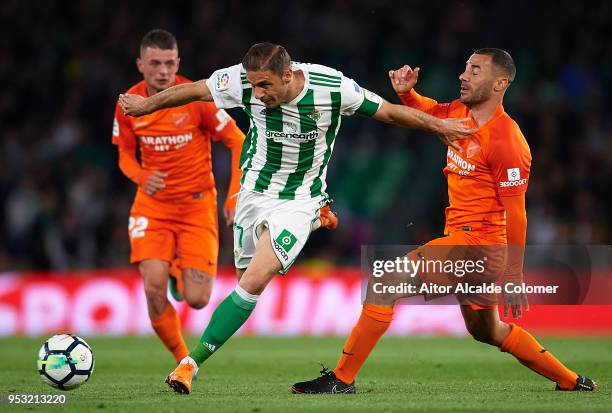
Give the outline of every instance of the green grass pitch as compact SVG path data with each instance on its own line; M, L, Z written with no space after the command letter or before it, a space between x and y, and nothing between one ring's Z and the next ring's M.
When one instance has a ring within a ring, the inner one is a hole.
M48 394L56 391L41 382L35 368L36 355L44 339L18 338L0 338L0 391L3 395L0 411L147 412L215 412L384 412L399 411L422 412L612 412L612 339L608 338L549 338L541 339L544 345L572 368L598 380L600 387L596 393L553 392L554 384L523 367L510 356L467 338L415 338L411 339L383 338L358 377L356 395L291 395L290 390L291 383L317 377L321 362L333 367L344 340L335 338L263 338L245 337L232 340L204 366L190 396L180 396L171 392L163 382L166 374L173 369L173 361L155 338L88 338L96 358L95 371L90 381L81 388L67 393L69 400L68 406L11 406L6 404L7 392ZM190 345L196 338L189 338Z

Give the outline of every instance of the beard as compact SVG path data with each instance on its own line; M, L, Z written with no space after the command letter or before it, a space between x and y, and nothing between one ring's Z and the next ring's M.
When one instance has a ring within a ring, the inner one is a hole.
M492 84L482 84L478 88L472 89L470 93L464 97L460 97L460 102L468 106L472 106L485 101L491 97L492 91Z

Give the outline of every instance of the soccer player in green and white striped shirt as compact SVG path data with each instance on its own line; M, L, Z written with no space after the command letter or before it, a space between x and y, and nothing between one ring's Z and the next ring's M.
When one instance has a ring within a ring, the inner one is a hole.
M167 383L178 393L190 393L193 376L200 365L226 342L247 320L266 286L276 274L286 272L304 246L309 235L319 222L319 209L328 202L325 179L328 163L341 122L341 116L357 114L402 127L415 128L438 134L446 144L453 145L452 140L464 138L475 132L464 124L465 119L440 119L402 105L391 104L334 69L319 65L292 62L283 46L262 42L251 47L240 64L215 71L208 80L174 86L148 98L137 95L121 95L119 101L126 114L140 116L165 108L182 105L195 100L214 101L218 108L243 108L250 120L250 128L243 146L240 163L243 174L241 191L237 203L234 230L234 254L239 282L235 289L216 309L200 341L192 351L167 378Z

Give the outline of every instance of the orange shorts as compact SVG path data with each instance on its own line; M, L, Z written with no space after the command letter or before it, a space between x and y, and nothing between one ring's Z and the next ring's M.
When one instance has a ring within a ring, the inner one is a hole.
M419 277L423 283L435 284L441 286L450 286L454 287L461 283L468 285L481 285L485 283L494 283L504 272L506 260L506 247L504 238L494 237L488 237L476 231L456 231L447 236L435 239L412 251L408 255L411 260L450 261L454 263L484 260L480 262L485 270L481 272L475 271L467 272L459 277L454 273L446 271L441 272L436 269L429 271L419 271ZM492 309L497 307L497 295L492 293L464 294L458 293L456 295L460 303L476 310L483 309ZM425 299L431 299L441 296L434 294L426 294Z
M128 231L131 247L130 263L136 263L146 259L158 259L171 262L178 257L180 268L194 268L211 275L216 275L217 269L218 247L218 220L217 216L216 191L214 189L202 193L199 198L190 198L183 202L177 203L161 202L138 192L130 213Z

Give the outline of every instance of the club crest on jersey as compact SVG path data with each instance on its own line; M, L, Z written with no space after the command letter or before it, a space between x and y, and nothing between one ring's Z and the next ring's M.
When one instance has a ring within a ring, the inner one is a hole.
M226 90L229 88L230 80L230 76L229 72L225 71L224 71L217 73L215 84L215 88L217 91L221 91Z
M467 152L467 157L470 158L472 157L480 151L481 147L477 141L474 141L470 140L468 145Z
M189 115L186 113L173 113L172 116L174 126L178 128L184 125L189 119Z
M309 113L307 115L309 118L316 122L321 118L321 114L319 110L317 108L313 108L313 110Z

